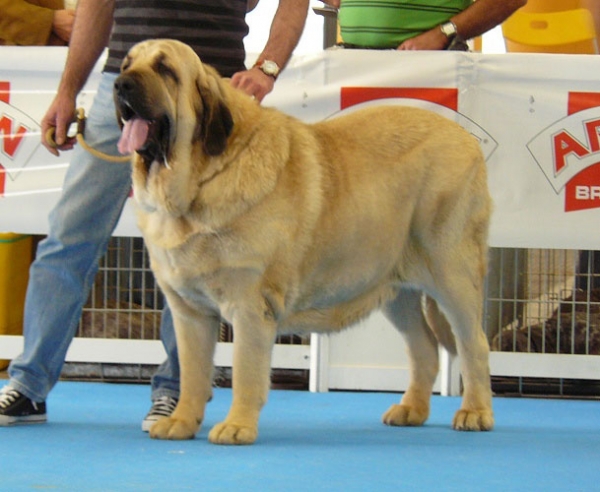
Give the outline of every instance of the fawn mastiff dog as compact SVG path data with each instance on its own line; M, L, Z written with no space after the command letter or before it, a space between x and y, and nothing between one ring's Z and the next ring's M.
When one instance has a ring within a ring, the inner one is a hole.
M397 426L422 425L429 416L431 391L438 371L438 343L459 354L464 385L463 401L451 424L457 430L489 430L493 427L487 341L481 326L490 206L485 163L477 141L457 124L431 112L410 107L380 106L316 124L306 124L276 110L264 107L222 79L186 45L170 40L151 40L134 46L126 57L115 85L115 102L124 128L119 150L132 153L132 177L140 227L150 253L152 269L173 313L181 367L181 396L173 415L156 422L149 432L154 439L187 439L196 436L211 395L214 353L221 318L233 325L233 401L227 417L209 431L209 441L222 444L248 444L257 440L259 415L269 391L271 354L277 333L334 332L349 326L379 308L406 338L411 364L411 381L399 404L392 405L383 415L383 423Z

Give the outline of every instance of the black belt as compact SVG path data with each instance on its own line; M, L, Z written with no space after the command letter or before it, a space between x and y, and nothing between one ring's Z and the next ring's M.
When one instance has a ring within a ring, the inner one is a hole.
M455 36L452 41L446 49L448 51L469 51L469 47L466 41L459 37ZM350 43L341 42L336 45L345 49L356 49L379 50L392 50L396 48L391 47L374 47L358 45Z
M379 50L392 50L396 48L390 47L371 47L353 44L349 43L341 42L336 45L346 49L358 49Z

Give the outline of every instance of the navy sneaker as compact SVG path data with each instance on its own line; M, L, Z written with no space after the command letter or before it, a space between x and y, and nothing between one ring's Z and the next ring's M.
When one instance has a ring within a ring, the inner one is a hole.
M7 385L0 390L0 426L6 426L16 424L21 424L44 423L47 421L45 402L38 403L34 402L9 385Z
M169 417L173 412L178 402L178 399L167 396L163 396L153 401L152 406L142 423L142 432L148 432L153 424L159 419L165 417Z

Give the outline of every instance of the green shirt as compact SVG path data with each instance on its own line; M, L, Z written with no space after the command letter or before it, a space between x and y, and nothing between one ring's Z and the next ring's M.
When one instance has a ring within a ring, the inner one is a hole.
M405 40L427 31L447 21L453 16L469 7L473 0L342 0L339 10L339 21L341 35L343 42L369 48L396 48Z

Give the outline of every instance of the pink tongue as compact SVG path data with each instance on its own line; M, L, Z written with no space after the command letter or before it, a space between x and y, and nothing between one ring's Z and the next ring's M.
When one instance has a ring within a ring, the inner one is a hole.
M125 123L123 128L121 137L118 143L118 149L121 154L129 154L141 148L144 144L147 138L149 129L149 122L139 118L133 118Z

